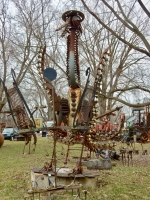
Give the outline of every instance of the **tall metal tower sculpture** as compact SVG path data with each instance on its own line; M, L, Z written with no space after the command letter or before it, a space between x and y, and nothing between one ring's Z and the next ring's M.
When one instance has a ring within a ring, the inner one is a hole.
M81 22L84 20L84 16L81 12L74 10L65 12L62 16L62 18L65 23L63 25L56 29L56 31L62 30L61 37L67 36L67 45L66 74L69 86L68 95L68 99L60 98L55 93L54 104L54 108L56 115L56 126L51 128L56 134L58 138L55 139L63 141L69 146L70 145L77 142L76 138L80 138L82 141L82 149L79 164L77 168L73 173L82 173L81 161L83 150L83 146L88 147L90 151L97 151L97 149L110 148L105 145L101 142L107 141L115 137L118 133L118 131L113 132L109 134L104 134L107 132L97 132L95 128L96 126L96 120L98 116L98 104L97 106L98 99L98 95L101 91L100 90L100 86L105 71L105 67L107 63L109 54L110 46L104 51L102 55L95 73L95 79L92 87L89 85L90 72L90 68L87 68L86 72L87 80L83 92L81 92L80 77L79 61L78 48L78 39L82 32ZM46 85L46 89L51 99L52 92L52 88L48 85L47 80L44 80ZM44 48L43 51L41 58L43 58L39 65L38 69L42 69L42 74L43 74ZM65 119L64 125L68 126L61 126L61 122L64 121L63 116ZM47 169L50 169L52 165L51 161ZM64 163L67 164L67 156ZM70 133L68 136L68 127ZM89 91L89 86L91 87Z

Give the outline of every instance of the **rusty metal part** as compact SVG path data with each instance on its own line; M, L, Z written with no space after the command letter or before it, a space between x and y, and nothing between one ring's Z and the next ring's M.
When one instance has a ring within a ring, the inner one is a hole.
M150 130L147 131L148 139L149 141L150 139Z
M42 56L41 56L41 70L42 70L42 72L44 72L45 53L46 54L46 42L43 48L43 50L41 46L41 51L39 53L42 53ZM41 52L42 51L42 52Z
M75 32L73 28L71 31L71 36L70 34L67 38L67 67L66 72L68 79L68 83L71 88L75 89L79 87L80 83L80 78L78 58L78 37Z
M68 124L69 126L73 126L73 124L75 113L76 115L77 120L78 118L78 113L76 114L77 107L79 103L81 96L81 90L80 88L72 89L73 88L69 89L68 94L68 99L70 110L68 118L69 118L68 120Z
M4 137L2 133L0 131L0 148L1 148L4 142Z
M149 133L145 132L140 135L140 139L143 143L148 141L148 134Z
M94 86L93 91L93 95L90 103L91 105L91 110L89 110L91 117L90 117L92 121L92 118L96 116L93 111L94 106L94 102L96 105L97 101L98 100L96 100L98 96L101 82L102 82L103 75L105 71L105 69L106 63L108 59L107 56L111 54L107 52L110 50L111 44L109 47L105 49L102 55L99 63L97 69L97 73L96 71Z
M60 100L60 104L59 111L57 113L57 126L61 126L62 125L67 126L68 124L68 117L70 109L69 106L68 99L63 98Z
M33 150L34 152L37 140L36 135L32 129L35 128L35 123L32 114L27 105L19 89L15 79L14 71L12 70L13 83L14 87L8 90L7 89L4 85L5 91L9 105L11 114L12 114L14 121L16 125L19 129L20 130L25 129L29 130L25 133L21 133L20 135L23 135L25 138L25 144L23 152L24 154L25 146L30 143L31 139L31 138L34 134L34 146ZM29 147L29 154L30 152L30 145ZM28 111L29 113L26 112Z
M102 55L99 63L97 69L95 76L95 81L93 87L89 88L89 83L90 69L87 70L87 74L88 76L86 85L81 97L80 80L80 73L78 57L78 40L81 33L82 33L81 22L84 18L84 16L81 12L75 11L67 11L61 16L65 22L62 26L57 29L57 31L63 29L62 36L67 35L67 67L66 72L68 83L70 88L68 92L68 98L69 110L67 105L67 101L60 101L59 114L59 123L56 125L61 125L62 117L68 115L68 128L64 126L63 130L61 126L53 127L50 129L56 131L56 138L57 142L64 143L68 145L68 151L66 155L65 163L66 165L69 151L69 146L79 142L82 144L82 149L79 162L73 172L75 174L83 173L83 169L81 164L81 160L83 151L83 147L86 146L90 151L97 152L97 150L101 148L106 149L110 148L111 149L114 145L114 141L108 142L114 139L118 135L119 131L117 130L111 132L107 130L100 132L99 130L95 130L95 122L97 115L96 105L99 93L100 87L105 70L104 68L108 59L107 56L111 54L107 52L110 50L110 46L106 49ZM45 168L49 169L52 168L52 160ZM87 125L88 129L86 130L83 128L79 128L80 125ZM111 112L103 114L106 115L111 114L109 113ZM101 116L97 117L100 118Z
M70 28L75 27L76 31L77 33L78 31L78 34L82 33L82 30L81 23L84 19L84 14L82 12L75 10L71 10L66 12L62 15L62 18L65 22L65 27L64 25L62 26L66 28L65 29L62 34L62 38L67 32L70 32ZM56 29L59 30L61 29Z
M80 86L80 74L78 54L78 40L79 36L82 32L81 21L85 20L84 19L84 14L80 12L75 10L65 12L62 16L62 18L65 22L65 24L56 30L59 30L63 28L64 28L64 30L62 34L62 38L65 34L68 34L67 39L67 66L66 73L68 81L69 86L73 89L79 88Z
M68 125L68 115L70 110L68 102L68 100L64 98L63 97L60 101L60 104L59 109L57 113L57 126L63 125L61 124L63 123L64 125Z
M84 20L84 14L82 12L75 10L69 10L71 11L67 11L62 15L62 19L66 22L68 19L68 18L76 16L79 22L80 22Z
M88 89L89 83L90 73L90 69L89 67L86 71L86 76L88 76L87 79L85 87L79 102L75 113L73 124L73 126L78 125L83 123L87 123L89 115L87 107L88 109L89 105L89 101L91 98L90 93ZM79 116L76 122L76 119L77 115L79 112Z
M23 103L20 97L19 96L17 91L15 87L8 90L8 92L9 97L12 107L12 109L15 114L17 121L18 126L21 130L22 129L28 128L32 126L31 121L29 118Z
M44 63L46 51L46 44L43 48L41 47L40 49L38 58L39 58L38 64L37 68L41 77L41 81L43 82L43 85L50 99L51 108L52 106L54 113L53 111L54 116L53 116L55 120L55 124L60 126L62 122L67 125L68 124L68 120L66 116L64 115L67 115L69 111L68 112L69 108L67 105L67 99L66 101L56 94L55 90L52 87L52 86L48 80L43 76L45 68ZM57 114L55 113L56 111L57 113Z
M62 98L60 103L62 108L62 115L68 115L69 111L69 109L68 100L64 98Z
M57 95L55 91L54 93L54 105L55 111L59 111L60 107L60 104L61 100L60 96ZM49 82L48 84L48 81L44 79L43 81L45 82L46 89L49 96L50 96L50 100L52 101L52 88L50 84Z
M46 78L43 77L43 75L45 68L44 62L45 62L46 47L46 43L44 46L45 47L40 47L40 49L38 57L38 64L37 68L39 72L39 73L41 76L41 81L42 81L44 86L46 90L48 95L49 95L50 99L51 105L53 105L52 102L53 104L52 99L52 87L51 85ZM58 96L57 95L55 91L54 92L54 105L55 111L59 111L60 106L60 102L61 98Z

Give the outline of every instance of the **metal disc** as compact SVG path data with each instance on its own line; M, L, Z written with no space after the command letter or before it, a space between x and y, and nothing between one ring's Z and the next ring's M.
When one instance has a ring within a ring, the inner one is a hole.
M44 77L45 78L50 81L52 81L56 79L57 75L57 73L55 69L51 68L46 68L44 71L43 75Z
M66 21L68 17L73 16L78 16L82 22L84 19L84 14L82 12L75 10L69 10L71 11L67 11L62 15L62 19L65 21Z

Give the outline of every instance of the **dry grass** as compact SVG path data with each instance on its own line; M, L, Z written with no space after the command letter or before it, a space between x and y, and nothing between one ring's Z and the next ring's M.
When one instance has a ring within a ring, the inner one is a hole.
M29 155L27 147L26 148L26 152L23 156L22 152L24 144L24 141L5 141L3 145L0 149L0 189L0 200L20 200L24 199L24 196L28 195L27 193L31 188L30 169L34 167L42 167L46 161L50 161L53 147L53 143L46 138L39 137L35 153ZM150 200L150 187L149 183L150 175L150 155L143 156L141 150L141 146L137 144L136 149L140 149L140 154L133 157L133 166L123 166L120 160L116 162L116 167L114 167L110 170L99 171L98 184L97 188L82 188L88 190L87 200L134 200ZM65 191L60 191L54 193L51 197L47 197L41 196L41 199L56 199L67 200L74 199L71 192ZM67 147L67 145L57 144L57 150L58 166L62 166L64 161ZM70 151L70 167L75 167L75 160L71 159L71 155L80 156L80 151ZM146 148L149 153L150 148L150 144L145 144L144 148ZM85 196L81 190L81 197ZM77 145L74 147L78 147L81 145ZM39 199L38 196L34 199Z

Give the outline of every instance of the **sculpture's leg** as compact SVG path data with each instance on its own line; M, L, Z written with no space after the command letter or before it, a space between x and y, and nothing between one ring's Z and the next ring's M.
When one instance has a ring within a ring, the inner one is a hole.
M25 148L28 142L27 140L27 136L25 135L24 134L25 140L25 142L23 150L23 154L25 154Z
M24 155L25 151L26 141L23 149L23 153Z
M29 152L28 152L30 155L31 151L31 139L29 142Z
M129 151L127 154L128 164L129 167L129 162L130 158Z
M33 145L34 143L33 153L35 151L37 140L37 136L35 132L31 135L33 135L34 142Z
M64 164L66 165L68 160L69 153L70 149L70 144L68 144L68 146L66 156Z

